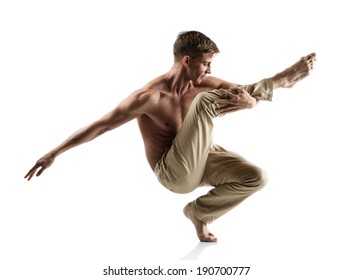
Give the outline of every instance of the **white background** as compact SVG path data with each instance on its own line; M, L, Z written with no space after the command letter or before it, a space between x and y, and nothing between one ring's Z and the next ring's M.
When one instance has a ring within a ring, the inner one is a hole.
M247 279L351 279L352 244L351 163L352 155L352 91L350 85L352 74L351 12L347 1L184 1L77 1L0 1L0 112L1 116L0 199L0 279L118 279L103 275L103 268L124 266L137 267L163 265L167 267L195 268L200 265L252 266ZM219 238L218 244L209 246L198 243L192 224L182 215L182 208L189 201L206 192L206 187L184 196L170 193L157 182L144 157L143 144L135 121L60 156L51 168L40 177L28 182L22 179L38 158L59 144L75 131L102 116L132 92L156 76L168 72L173 62L172 45L179 31L199 30L218 43L221 53L214 59L212 75L241 84L251 83L279 72L310 52L316 52L318 60L312 75L293 88L277 90L272 103L263 102L252 110L243 111L216 120L215 142L241 154L267 170L270 178L269 184L230 213L211 224L210 228Z

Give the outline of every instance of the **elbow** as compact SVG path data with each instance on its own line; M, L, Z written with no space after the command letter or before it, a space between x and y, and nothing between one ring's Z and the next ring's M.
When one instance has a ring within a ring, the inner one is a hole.
M91 140L105 133L111 129L109 125L109 123L98 121L94 123L86 130L86 133L87 137Z
M105 133L112 129L112 128L108 126L104 126L104 127L97 131L97 136L103 135Z

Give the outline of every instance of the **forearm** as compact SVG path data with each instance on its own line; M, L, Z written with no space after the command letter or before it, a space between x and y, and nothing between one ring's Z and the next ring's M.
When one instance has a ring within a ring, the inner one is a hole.
M61 144L55 148L49 153L55 156L55 157L72 148L90 141L107 131L108 129L103 128L95 123L91 125L90 125L79 130L73 134L68 138Z

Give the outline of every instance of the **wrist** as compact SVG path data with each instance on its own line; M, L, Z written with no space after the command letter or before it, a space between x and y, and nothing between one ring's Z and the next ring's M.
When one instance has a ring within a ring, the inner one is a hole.
M57 157L61 152L60 153L59 149L55 149L51 151L47 154L47 155L53 158Z

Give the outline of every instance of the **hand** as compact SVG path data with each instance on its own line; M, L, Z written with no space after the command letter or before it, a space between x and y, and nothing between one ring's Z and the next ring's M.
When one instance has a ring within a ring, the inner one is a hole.
M26 177L29 182L35 173L37 175L35 176L40 176L46 168L50 167L54 161L55 160L55 156L51 154L46 154L46 155L39 159L36 163L30 170L26 175L24 178L26 179ZM38 173L37 171L38 169Z
M221 114L225 114L236 111L244 109L252 108L257 104L257 100L251 96L248 92L243 89L239 87L234 87L228 90L222 89L218 90L218 93L224 94L224 98L217 99L213 102L222 106L216 110Z

